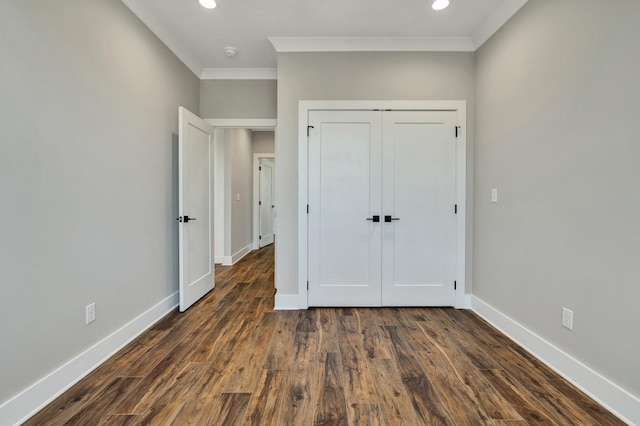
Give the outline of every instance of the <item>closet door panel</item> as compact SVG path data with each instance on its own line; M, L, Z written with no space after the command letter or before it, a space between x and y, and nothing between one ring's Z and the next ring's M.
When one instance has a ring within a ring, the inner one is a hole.
M317 111L310 114L309 163L309 306L380 306L381 293L380 286L381 275L380 268L381 244L380 223L367 219L380 214L381 202L381 117L379 112L355 111Z
M382 303L386 306L452 306L455 301L454 282L455 260L455 135L455 112L421 111L417 112L386 112L384 116L383 159L383 215L392 217L392 221L383 223L382 290Z

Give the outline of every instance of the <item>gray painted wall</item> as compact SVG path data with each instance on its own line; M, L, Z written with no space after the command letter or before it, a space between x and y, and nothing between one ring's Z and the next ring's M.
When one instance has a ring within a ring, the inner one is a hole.
M230 195L229 200L230 208L231 252L227 255L231 256L252 243L252 209L253 191L252 170L253 158L251 137L252 131L245 129L226 129L225 134L225 151L229 157L230 189ZM236 199L239 193L240 199Z
M253 153L275 153L275 132L271 131L252 131L252 149Z
M212 118L243 119L251 118L264 119L276 119L277 91L277 80L202 80L200 84L200 113L202 118Z
M640 64L640 3L634 0L604 2L597 0L538 0L530 2L477 53L477 99L475 199L474 294L631 392L640 397L640 340L638 303L640 299L640 170L637 163L640 156L638 108ZM564 305L574 311L574 332L561 327L561 310ZM490 188L499 188L499 204L490 203Z
M276 187L278 191L278 241L276 245L276 280L279 294L298 294L298 196L298 101L303 100L467 100L468 157L473 158L474 88L474 53L280 53L278 57L278 130L276 138L276 152L277 162ZM468 168L468 206L471 206L472 184L472 169ZM471 247L471 217L470 213L468 234ZM470 252L468 254L468 273L471 267ZM471 286L468 279L467 290Z
M167 297L177 291L177 140L177 108L180 104L198 113L199 81L120 1L106 0L81 1L63 0L54 1L0 1L0 172L0 316L0 404ZM85 305L96 301L97 321L85 326Z

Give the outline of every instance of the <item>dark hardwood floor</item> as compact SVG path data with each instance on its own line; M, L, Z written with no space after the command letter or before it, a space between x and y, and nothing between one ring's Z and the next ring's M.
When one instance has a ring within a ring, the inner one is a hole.
M183 314L174 311L25 423L29 425L420 425L520 425L531 424L568 425L617 425L624 424L470 311L434 308L341 309L322 308L305 311L273 311L273 245L250 254L233 267L216 267L216 289Z

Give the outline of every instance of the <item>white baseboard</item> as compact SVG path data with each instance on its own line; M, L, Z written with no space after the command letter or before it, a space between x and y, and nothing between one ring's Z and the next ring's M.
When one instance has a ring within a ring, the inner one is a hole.
M232 255L231 260L231 264L235 264L236 263L253 250L253 244L251 243L246 246Z
M253 250L253 243L251 243L246 246L235 253L231 256L216 257L216 259L221 259L222 265L226 266L230 266L236 263Z
M471 297L471 309L533 355L624 421L632 425L640 425L640 399L622 388L573 357L475 296Z
M223 256L215 256L214 259L214 263L217 264L224 264L225 257Z
M460 295L456 296L455 308L458 309L470 309L471 307L471 297L473 297L469 294L464 294Z
M176 292L160 302L125 325L89 348L10 399L0 406L0 425L17 425L28 419L87 375L110 357L176 307L179 300L179 293Z
M284 294L280 295L276 293L275 298L275 303L274 310L297 310L301 308L298 305L299 297L297 294L293 295L289 294Z

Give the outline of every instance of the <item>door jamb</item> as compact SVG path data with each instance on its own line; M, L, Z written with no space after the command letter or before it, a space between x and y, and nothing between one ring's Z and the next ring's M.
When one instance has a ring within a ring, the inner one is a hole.
M298 309L308 309L308 216L307 212L308 198L308 130L314 130L307 128L309 112L315 110L426 110L455 111L457 115L458 136L456 140L456 200L457 206L456 229L456 275L455 308L468 308L470 304L470 295L466 294L466 264L468 251L466 241L466 221L469 213L466 201L467 151L466 143L467 137L466 101L299 101L298 110L298 265Z

